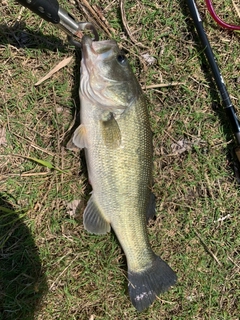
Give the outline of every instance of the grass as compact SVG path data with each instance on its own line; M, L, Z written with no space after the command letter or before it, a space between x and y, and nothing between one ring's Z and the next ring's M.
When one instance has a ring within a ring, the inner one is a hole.
M157 202L157 220L149 226L149 237L155 252L163 257L178 274L178 284L167 293L159 297L153 306L139 315L131 304L127 292L126 267L125 258L114 235L96 236L88 234L83 228L81 215L90 191L87 181L82 157L64 148L75 112L79 112L79 101L78 96L80 53L68 45L62 32L30 13L27 9L23 11L13 0L1 2L0 35L0 128L5 128L7 144L0 144L0 320L97 319L141 319L181 319L238 320L240 311L237 303L239 299L239 189L233 173L234 162L231 155L234 142L217 93L184 1L127 1L125 5L126 17L135 40L133 45L124 31L117 1L92 1L100 5L109 24L114 30L113 36L128 53L128 57L143 88L148 85L177 82L182 84L144 90L151 103L150 119L154 137L154 191ZM208 15L203 1L197 1L207 33L234 104L238 110L239 92L239 34L219 29ZM76 58L71 64L37 87L33 85L63 59L72 55ZM216 7L221 17L237 22L236 15L230 0ZM74 1L68 2L63 0L59 2L81 21L85 20ZM68 214L67 205L75 199L80 199L80 211L76 218ZM147 52L156 59L155 64L149 66L141 55ZM179 144L184 142L185 150L179 151ZM30 158L38 159L54 166L34 161Z

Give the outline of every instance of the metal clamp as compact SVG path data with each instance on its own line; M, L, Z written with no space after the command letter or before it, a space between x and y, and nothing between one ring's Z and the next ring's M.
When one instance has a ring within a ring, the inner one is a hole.
M93 40L98 42L99 38L97 31L95 27L92 23L88 22L77 22L72 15L68 13L65 9L61 8L57 0L17 0L20 4L28 8L35 13L45 20L52 23L56 25L66 33L68 37L69 42L76 46L81 46L79 41L74 40L74 37L81 39L82 35L82 31L88 30L91 31L94 37Z

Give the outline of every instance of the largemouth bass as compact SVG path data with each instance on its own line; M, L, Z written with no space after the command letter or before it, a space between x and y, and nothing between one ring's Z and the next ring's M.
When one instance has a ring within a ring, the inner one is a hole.
M104 234L113 229L123 249L127 259L130 299L137 310L141 311L148 307L155 300L157 295L169 289L169 287L175 284L177 278L173 270L159 257L153 252L149 243L147 231L147 218L155 215L154 197L151 193L152 171L152 138L147 107L147 102L126 58L121 52L116 42L112 40L93 42L90 37L84 36L82 42L81 81L80 80L81 124L74 133L72 141L78 148L85 148L89 180L93 190L84 212L83 219L85 229L94 234Z

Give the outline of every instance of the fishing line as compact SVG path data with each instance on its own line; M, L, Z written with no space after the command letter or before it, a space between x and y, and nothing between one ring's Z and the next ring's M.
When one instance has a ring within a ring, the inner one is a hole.
M240 26L239 25L229 24L224 21L217 15L215 11L211 0L205 0L207 7L208 10L213 19L222 27L225 28L232 30L240 30Z

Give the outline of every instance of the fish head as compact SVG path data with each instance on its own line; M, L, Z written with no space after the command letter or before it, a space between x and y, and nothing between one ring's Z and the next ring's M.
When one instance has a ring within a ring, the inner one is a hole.
M136 100L141 93L141 89L134 75L127 59L114 40L94 41L88 36L84 36L82 40L82 51L81 72L80 95L90 100L102 108L106 110L114 112L116 114L120 114Z

